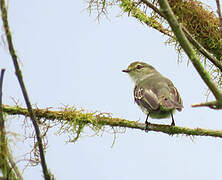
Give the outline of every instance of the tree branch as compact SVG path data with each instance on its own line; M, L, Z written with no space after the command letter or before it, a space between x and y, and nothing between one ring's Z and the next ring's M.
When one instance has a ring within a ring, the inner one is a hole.
M23 180L23 178L15 162L11 153L11 151L10 153L7 147L8 152L7 150L8 157L8 161L10 162L11 167L14 171L18 179L19 180Z
M188 39L193 46L201 53L212 62L215 66L219 68L222 73L222 65L219 60L210 53L196 40L192 36L187 29L183 26L182 25L182 29ZM192 107L204 107L202 106L208 107L212 109L222 109L222 103L219 101L213 101L211 102L202 103L194 104L193 103ZM165 17L165 15L156 7L153 4L146 0L141 0L141 2L142 2L152 9L155 12L159 15L167 20Z
M3 87L3 79L5 71L5 69L3 69L1 70L0 83L0 168L4 177L7 179L12 178L10 179L15 179L19 178L21 180L23 179L15 163L12 166L11 162L14 162L13 158L10 152L9 152L7 139L6 137L5 124L4 120L2 103ZM10 161L11 167L9 164ZM12 171L13 170L15 171Z
M162 17L165 18L163 13L155 6L153 4L146 0L141 0L141 2L142 2L152 9L152 10Z
M217 67L219 68L222 73L222 65L218 59L216 58L210 53L196 40L195 39L183 25L182 28L182 29L188 39L195 48L200 52L208 59Z
M43 171L44 177L47 180L51 179L50 175L48 171L44 153L43 145L41 137L39 128L34 114L32 110L32 108L24 82L23 80L22 73L19 67L18 60L14 47L12 40L12 38L8 22L8 18L6 6L4 0L1 0L0 2L1 8L3 25L6 36L10 54L12 58L13 64L14 62L15 73L19 82L21 88L30 116L32 122L34 127L38 143L39 150L40 154L41 163Z
M222 30L222 19L221 10L220 1L218 0L216 0L217 10L217 11L219 18L220 26L220 30Z
M49 120L54 121L52 122L58 121L62 123L70 124L72 126L71 122L75 122L77 124L85 124L85 125L89 124L95 126L105 126L118 127L122 127L141 130L144 131L146 130L146 126L144 123L140 123L135 121L131 121L123 119L110 117L103 114L87 113L80 110L77 110L74 108L65 109L64 111L49 111L47 107L46 109L33 109L36 115L39 119ZM217 137L222 138L222 131L220 130L216 130L197 128L192 129L192 128L174 126L157 124L149 124L148 128L148 132L149 131L161 132L170 135L175 135L182 134L196 136L206 136ZM26 108L22 108L17 106L13 107L12 106L4 105L3 107L3 111L9 115L23 115L26 117L30 117L28 110ZM74 127L69 127L72 128Z
M121 2L120 7L126 12L127 12L140 21L144 23L148 26L149 26L170 37L173 38L173 37L169 30L163 27L154 17L150 17L148 16L138 8L137 9L136 3L131 0L120 0Z
M168 22L177 38L181 46L187 55L189 57L195 68L201 77L213 94L217 100L218 102L218 104L222 104L222 93L215 83L214 83L209 74L204 68L201 63L199 59L196 55L194 50L184 34L171 9L169 5L167 0L159 0L159 2L161 10Z
M183 25L182 28L182 29L188 39L193 46L208 59L217 67L219 68L222 73L222 65L219 60L210 53L195 39ZM165 18L163 13L155 6L153 4L146 0L141 0L141 2L142 2L152 9L155 12L162 17Z
M7 143L5 129L5 124L3 115L2 98L2 92L3 80L5 69L3 69L1 70L0 83L0 169L4 178L8 177L10 174L9 175L10 169L10 167L7 161Z
M1 133L4 129L4 121L2 107L2 94L3 80L4 75L5 71L5 69L3 69L1 70L0 83L0 131Z
M218 103L218 101L210 101L212 102L208 102L193 104L192 107L208 107L212 109L222 109L222 104Z

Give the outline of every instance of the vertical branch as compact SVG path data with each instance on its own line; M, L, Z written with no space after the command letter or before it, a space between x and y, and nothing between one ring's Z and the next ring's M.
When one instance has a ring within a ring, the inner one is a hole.
M2 90L3 82L3 78L5 70L6 69L2 69L1 71L0 82L0 170L2 171L3 177L7 177L7 175L10 170L9 170L10 168L7 162L7 157L6 148L7 144L5 135L4 120L3 115L2 98Z
M9 173L10 169L10 167L8 163L7 162L7 152L6 148L7 144L5 133L4 122L3 114L2 99L2 94L3 78L5 70L6 69L3 69L1 70L0 83L0 170L2 171L3 177L7 177Z
M11 167L14 171L16 175L19 180L23 180L23 178L17 166L15 161L14 160L12 155L9 151L8 146L7 148L8 160L11 166Z
M192 36L187 29L183 26L182 25L182 29L185 34L187 38L194 47L207 58L209 59L211 63L212 63L217 67L219 68L222 73L222 65L220 61L205 49L197 40L193 37Z
M0 79L0 168L2 172L4 178L9 179L16 179L18 178L22 180L22 179L21 175L16 166L16 164L14 167L10 167L8 160L8 157L10 156L12 161L13 158L10 155L11 155L8 150L8 145L6 137L5 125L3 113L2 96L3 83L3 79L5 71L5 69L3 69L1 70ZM12 171L13 170L15 171Z
M220 29L222 32L222 17L221 12L220 1L218 0L216 0L217 10L217 11L219 18L219 25L220 23L219 27L220 25Z
M193 48L187 39L184 33L183 32L181 27L171 9L169 5L167 0L159 0L159 2L161 10L168 22L177 38L181 46L189 58L202 79L211 91L217 100L219 106L220 105L221 107L222 103L222 93L215 83L214 83L209 74L204 68L196 54Z
M5 71L5 69L3 69L1 70L0 83L0 131L1 133L4 129L4 120L3 115L2 100L2 93L3 79Z
M35 115L33 112L32 108L24 82L23 80L22 73L19 66L18 61L18 59L13 45L11 33L9 28L7 11L6 7L5 2L4 0L0 0L1 5L2 19L5 32L9 49L10 54L12 58L13 64L14 62L15 73L19 82L25 101L26 105L30 115L30 117L34 127L36 136L37 138L39 151L40 153L41 164L43 171L44 177L46 180L50 180L51 178L47 168L47 165L45 159L44 150L42 141L38 124L37 123Z
M183 25L182 28L182 29L185 34L187 38L194 47L207 58L217 67L219 68L222 73L222 65L218 59L210 53L195 39ZM158 8L148 1L146 0L141 0L141 2L143 2L145 4L160 16L166 19L164 16L164 15ZM222 19L221 20L222 22Z

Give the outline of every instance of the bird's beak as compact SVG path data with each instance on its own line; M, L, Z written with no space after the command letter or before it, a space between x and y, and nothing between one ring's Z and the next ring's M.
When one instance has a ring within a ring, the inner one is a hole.
M127 68L126 70L122 70L122 72L129 73L130 72Z

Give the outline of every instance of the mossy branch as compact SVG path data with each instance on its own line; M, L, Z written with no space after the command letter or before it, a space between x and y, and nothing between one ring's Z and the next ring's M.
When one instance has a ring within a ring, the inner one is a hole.
M212 109L222 109L222 103L221 105L220 101L209 101L211 102L206 102L202 103L192 104L192 107L208 107Z
M182 29L188 39L197 50L208 59L217 67L219 68L222 73L222 65L220 61L203 47L189 32L183 25L182 28ZM141 2L142 2L160 16L165 19L164 15L158 8L148 1L146 0L141 0Z
M222 33L219 27L219 20L216 16L214 12L213 12L202 3L200 1L192 0L168 0L168 2L173 12L177 18L178 22L182 23L185 28L189 31L189 33L193 35L198 42L218 59L221 61L222 59L222 43L221 41L222 37Z
M217 75L212 73L213 79L217 82L218 86L222 85L221 79L222 65L222 55L221 51L222 47L222 33L219 27L219 23L218 19L214 13L204 6L201 2L193 0L184 1L182 0L169 0L170 7L171 7L179 23L181 23L184 32L186 36L192 44L201 54L212 62L212 64L216 66L212 72L217 73ZM142 0L138 1L141 2L150 8L162 18L166 19L164 14L160 11L158 7L153 4L146 0ZM134 12L140 11L141 7L134 4L139 4L129 0L124 1L124 2L128 8L134 5ZM144 18L139 18L136 16L132 16L143 22L144 22ZM173 38L173 42L177 41L176 37L171 35L171 38ZM151 16L154 20L158 20L157 16ZM141 12L146 15L145 11ZM123 3L123 0L119 1ZM159 23L163 25L163 22ZM152 27L154 26L149 26Z
M84 124L90 124L94 126L102 126L121 127L141 130L145 132L146 128L146 126L144 123L140 123L136 121L131 121L124 119L111 117L106 115L102 113L98 114L94 113L87 113L81 110L78 110L74 108L69 108L68 110L66 109L63 111L51 111L48 109L32 109L35 113L37 118L46 120L66 122L74 122L81 125ZM148 128L148 132L149 131L161 132L170 135L177 135L182 134L180 135L197 136L206 136L217 137L222 138L222 130L216 130L197 128L192 129L192 128L174 126L158 124L149 124ZM9 115L23 115L26 117L30 117L28 110L24 108L17 106L13 107L13 106L4 105L3 107L3 111Z
M45 180L50 180L51 178L50 174L48 170L45 158L44 152L43 145L40 132L38 125L36 121L35 115L32 110L32 106L30 101L29 98L28 93L25 86L23 79L22 72L19 66L18 59L14 46L12 39L12 37L8 21L8 14L6 6L5 0L0 0L1 17L3 22L3 26L6 36L9 52L11 56L14 66L16 75L24 98L29 112L30 114L30 118L33 124L35 131L36 136L38 143L38 145L40 156L42 168Z
M197 40L193 37L192 36L187 29L183 26L182 25L182 29L188 39L197 50L201 53L212 62L215 66L219 68L222 73L222 65L220 61L205 49Z
M181 0L168 0L169 4L172 9L178 20L189 32L204 48L215 56L217 60L222 61L222 43L221 41L222 37L222 33L219 27L219 23L218 19L215 14L204 6L200 1L190 0L185 1ZM152 21L147 20L144 16L149 18L144 11L140 10L139 6L132 0L118 0L121 2L120 6L127 12L131 13L133 17L137 18L140 21L146 24L145 20L149 22L147 25L161 31L163 22L157 24L161 28L156 28L156 23L158 18L154 16L152 17ZM146 0L142 0L138 1L145 4L155 12L163 17L163 16L157 7L153 4ZM171 33L169 37L173 37ZM167 31L171 31L168 28Z
M19 172L16 166L10 166L9 160L9 156L12 161L13 161L13 158L9 155L11 155L9 151L8 150L8 143L5 128L5 121L3 113L2 102L2 94L3 84L3 80L5 69L3 69L1 70L0 81L0 172L2 172L3 178L6 179L19 179L19 177L21 177ZM16 175L17 173L17 177Z
M217 11L219 18L220 26L220 30L222 30L222 19L221 10L220 1L218 0L216 0L217 10Z
M169 36L169 37L173 38L172 33L167 29L162 26L161 23L158 22L155 17L145 15L147 14L145 13L138 8L137 9L137 5L134 1L130 0L120 0L120 7L125 11L123 12L127 12L140 21L144 23L150 27L151 27L157 30L165 35Z
M178 40L181 46L185 52L188 56L191 61L201 77L211 91L215 97L218 103L217 104L221 105L222 103L222 93L215 83L214 83L209 74L204 68L201 63L199 58L197 56L192 46L187 39L184 33L183 32L181 27L173 13L169 5L167 0L159 0L159 5L160 3L161 10L167 20Z

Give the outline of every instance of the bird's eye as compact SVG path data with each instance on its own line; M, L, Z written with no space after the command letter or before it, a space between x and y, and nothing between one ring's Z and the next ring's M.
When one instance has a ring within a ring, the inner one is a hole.
M141 65L137 65L137 69L140 69L144 67Z

